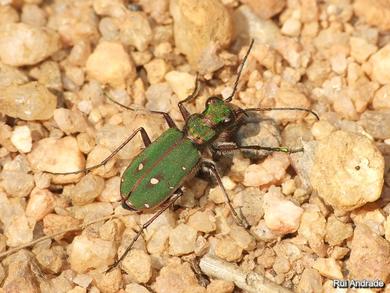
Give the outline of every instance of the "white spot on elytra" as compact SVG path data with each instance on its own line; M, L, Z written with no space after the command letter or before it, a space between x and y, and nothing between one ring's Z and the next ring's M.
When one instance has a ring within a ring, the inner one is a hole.
M143 169L144 166L141 162L138 166L138 169L139 171Z
M168 187L171 189L174 189L174 187L172 186Z
M149 208L150 207L148 203L147 205L145 202L144 206L147 208Z
M155 178L151 178L150 183L154 185L160 182L159 181L159 180Z
M186 170L186 167L182 166L182 170Z

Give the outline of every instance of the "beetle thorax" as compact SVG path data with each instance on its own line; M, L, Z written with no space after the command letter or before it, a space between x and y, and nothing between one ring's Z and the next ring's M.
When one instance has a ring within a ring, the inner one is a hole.
M200 114L194 114L190 116L186 123L185 130L187 137L192 140L195 144L202 145L211 142L218 137L220 133L227 129L231 125L235 122L235 116L234 111L230 105L218 97L213 97L208 99L205 110Z

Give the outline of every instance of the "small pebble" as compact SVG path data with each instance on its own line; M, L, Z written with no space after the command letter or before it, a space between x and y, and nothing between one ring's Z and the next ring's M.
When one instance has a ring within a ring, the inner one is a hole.
M32 65L40 62L47 58L61 48L61 44L57 33L51 30L46 29L42 29L36 26L30 25L23 23L8 23L0 26L0 60L5 64L15 66L19 66Z
M165 76L165 78L168 83L176 95L178 96L179 100L182 100L188 97L193 91L195 87L195 76L185 72L173 71L169 71Z
M85 176L73 187L72 192L72 204L80 206L85 205L94 201L94 199L98 197L102 192L104 188L104 179L98 176L97 176L90 173Z
M92 268L100 268L104 266L107 266L113 263L116 253L115 245L112 241L108 241L97 238L88 237L84 235L80 235L75 237L72 242L69 249L69 262L73 270L79 273L83 273Z
M333 279L343 279L343 273L342 275L340 264L335 260L331 258L317 258L313 265L313 268L317 270L320 274L328 278Z
M9 116L29 121L30 120L46 120L52 118L57 102L57 98L45 86L35 82L31 82L21 85L12 85L2 90L2 99L0 99L0 108L2 112Z
M382 29L386 30L390 29L390 20L389 22L390 10L387 1L363 0L356 0L353 4L354 11L358 17L360 17L366 22L370 25L377 26Z
M164 77L168 70L168 64L162 59L157 58L152 60L148 63L144 65L144 67L147 73L148 81L152 84L158 83L162 81L163 81Z
M43 230L46 235L51 235L62 231L71 228L77 227L80 223L80 221L70 216L65 215L49 214L43 218L43 224L44 228ZM62 238L67 234L63 235L65 234L54 237L58 240Z
M232 281L220 280L214 279L216 280L211 280L210 284L207 287L207 293L232 293L234 289L234 284Z
M65 257L65 251L63 247L59 246L55 246L55 247L49 249L45 249L41 250L37 255L36 253L36 258L37 260L44 270L50 272L48 273L57 274L62 271L60 270L63 268Z
M53 194L47 189L43 189L35 188L31 193L27 204L26 211L27 216L32 218L36 221L43 219L47 215L53 211L55 204L55 198Z
M209 233L215 230L216 228L215 220L214 216L211 211L207 211L203 212L202 211L198 211L189 217L188 221L188 225L195 229L195 230L206 233Z
M78 285L84 288L86 288L91 284L92 280L91 276L90 276L86 274L78 274L77 276L73 278L73 282Z
M319 196L329 204L338 209L346 211L350 211L363 205L368 202L372 202L376 200L380 197L383 183L384 163L383 157L372 141L365 137L357 134L343 131L336 131L330 136L320 141L316 150L314 162L310 172L310 181L314 189L317 190ZM328 155L332 152L332 156Z
M272 187L264 196L264 203L263 205L265 222L268 228L269 228L274 232L280 234L286 234L295 232L298 229L303 211L303 209L297 206L289 200L285 199L279 188Z
M141 12L135 12L127 11L125 17L121 19L118 26L120 30L120 39L123 44L127 46L133 46L139 51L145 51L148 46L151 42L153 37L153 34L151 26L145 14Z
M192 271L189 263L185 262L184 264L176 263L169 264L161 269L159 274L156 279L156 282L152 285L152 289L157 293L181 293L188 292L205 293L206 290L199 285L198 286L198 281L193 271Z
M301 276L301 278L297 287L297 292L325 292L323 291L322 280L321 275L319 274L317 270L310 268L305 268Z
M170 2L170 10L174 23L174 37L176 46L179 51L185 54L191 65L196 67L203 50L205 50L211 43L215 43L221 47L226 47L232 39L233 31L232 21L229 13L226 7L218 0L204 1L200 2L195 0L175 0ZM211 19L215 21L212 22L208 21Z
M299 35L300 34L301 26L301 22L297 19L291 17L285 21L281 29L281 33L288 36L294 37Z
M246 186L253 186L253 187L270 184L274 184L279 182L285 175L290 162L287 154L275 152L270 156L265 159L261 164L253 164L248 167L245 172L243 184Z
M31 153L27 157L31 165L32 169L41 171L54 172L68 172L77 171L83 168L85 160L78 147L77 141L74 137L68 136L60 139L48 138L40 140L34 147ZM77 181L83 174L72 174L70 175L57 175L53 177L53 182L58 183L69 183Z
M356 37L351 37L350 40L351 56L355 58L356 61L362 64L363 63L368 59L368 57L377 51L377 46L374 45L369 43L365 39Z
M18 171L10 171L4 170L0 173L1 185L4 189L10 196L19 197L25 197L29 195L31 191L34 187L34 179L33 175Z
M374 210L368 208L362 207L362 208L352 211L350 216L353 221L355 225L364 224L368 226L371 230L375 232L379 235L384 235L384 223L386 219L385 214L384 216L383 212L378 209L374 209ZM349 236L352 236L352 232L351 230L351 235Z
M180 224L170 232L169 239L169 251L171 255L175 255L177 256L190 253L194 251L196 242L197 233L195 229L188 225L184 224Z
M230 262L238 260L241 256L243 251L243 249L239 246L229 237L225 237L217 239L217 241L215 249L215 254L219 257L225 260Z
M372 102L372 105L375 110L378 110L382 109L389 110L390 108L390 85L385 85L376 91Z
M135 283L131 283L131 284L126 285L125 290L126 293L150 293L150 291L143 286L140 285Z
M390 216L388 216L385 223L384 224L385 235L386 241L387 239L390 243Z
M349 271L352 278L360 279L385 280L390 276L390 243L374 232L367 226L362 223L355 228L353 238L351 244L351 251L348 266Z
M325 240L331 245L340 245L346 239L347 239L353 235L353 229L352 224L348 223L344 223L339 220L333 215L331 215L327 220L326 229L326 233Z
M311 129L311 131L316 140L320 140L325 138L331 135L331 133L335 131L336 129L332 124L325 120L320 120L322 121L315 122Z
M122 262L121 267L129 276L132 281L138 283L147 283L152 275L152 261L150 256L143 251L138 249L132 249L125 258Z
M101 42L95 49L91 55L88 58L86 65L86 71L91 78L95 79L104 84L108 84L114 87L124 87L127 81L135 79L135 67L132 61L122 45L120 43L110 42ZM110 63L106 61L110 59ZM105 63L105 67L101 65Z
M16 148L17 148L19 152L23 153L27 153L31 151L32 147L32 141L31 132L29 127L25 125L26 126L19 126L15 127L12 133L11 140L11 141Z
M372 79L384 85L389 83L390 81L390 76L389 72L390 66L390 45L386 45L370 57L369 62L371 66L371 72L370 77L371 75Z
M264 19L268 19L271 18L282 11L286 4L286 0L264 0L260 2L255 0L243 0L242 2L249 5L257 15Z
M54 112L53 117L59 128L68 135L74 133L81 132L85 132L87 127L87 123L83 115L78 111L73 111L63 108L57 108Z
M370 135L377 139L386 139L390 137L390 110L380 111L373 111L367 110L362 114L360 118L359 123Z

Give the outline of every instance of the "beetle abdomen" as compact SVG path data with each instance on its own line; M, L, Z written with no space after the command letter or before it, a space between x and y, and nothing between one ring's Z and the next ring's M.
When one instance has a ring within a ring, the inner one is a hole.
M197 164L200 158L199 152L193 144L188 138L183 137L183 134L179 129L171 128L166 131L155 141L139 154L131 163L124 173L120 188L122 197L126 199L127 203L138 210L152 208L159 205L171 196L179 187Z

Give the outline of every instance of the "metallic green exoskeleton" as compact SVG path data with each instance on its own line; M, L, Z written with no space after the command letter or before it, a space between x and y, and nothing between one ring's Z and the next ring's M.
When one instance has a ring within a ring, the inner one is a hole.
M224 99L220 96L211 97L207 100L204 111L200 113L190 114L183 104L196 98L198 90L198 81L193 93L189 97L178 104L179 109L185 121L183 130L179 129L167 112L149 111L163 116L170 128L152 143L143 126L139 128L108 157L99 164L79 171L54 174L71 174L88 171L102 166L123 148L139 132L146 148L135 157L123 174L121 180L120 192L122 197L122 206L127 209L141 212L145 210L158 208L156 212L140 229L122 256L110 267L108 271L117 266L130 250L144 229L148 226L183 194L181 187L184 181L195 175L200 167L207 168L214 177L222 190L233 215L240 225L246 226L244 222L237 214L232 206L227 193L222 183L220 175L213 161L203 159L202 153L207 150L213 154L221 154L235 150L252 149L285 152L292 153L303 149L291 150L286 147L246 146L240 146L234 143L220 143L216 140L224 133L235 131L244 117L251 111L290 110L296 110L309 112L318 117L315 113L307 109L297 108L258 108L242 109L231 103L237 89L239 78L245 62L253 45L252 41L238 72L232 93L228 98ZM113 102L129 110L135 110L119 103L108 97Z

